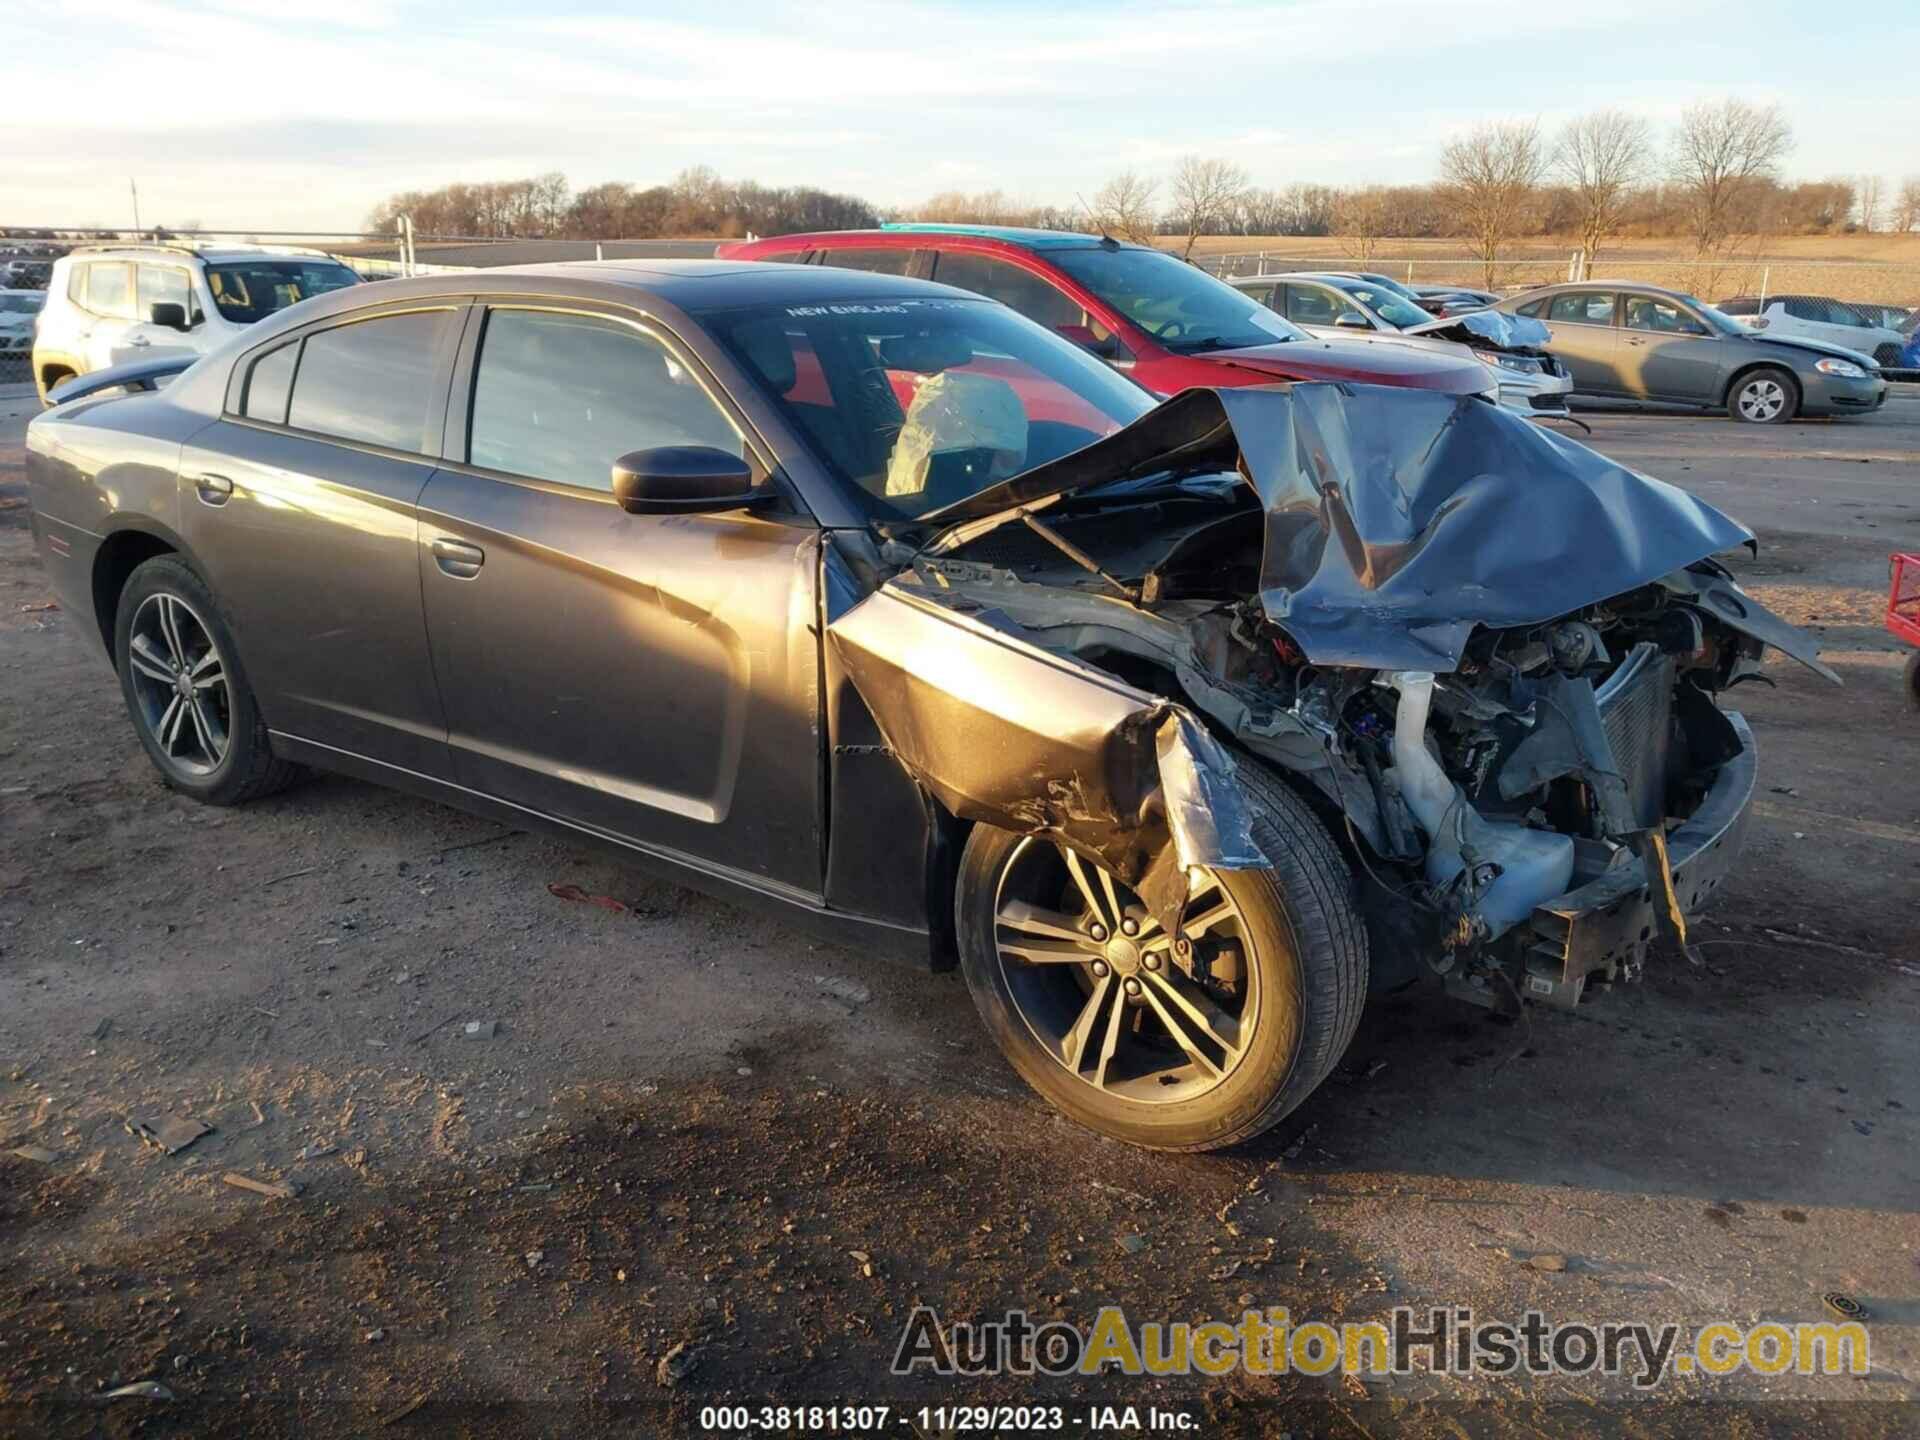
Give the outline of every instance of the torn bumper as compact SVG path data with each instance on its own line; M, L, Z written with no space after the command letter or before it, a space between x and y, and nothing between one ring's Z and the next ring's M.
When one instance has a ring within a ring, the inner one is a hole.
M1631 858L1599 877L1535 909L1530 922L1532 938L1526 950L1524 984L1528 999L1569 1007L1577 1003L1589 979L1597 972L1607 979L1639 968L1659 927L1657 909L1662 899L1659 881L1649 877L1641 859ZM1709 902L1728 873L1744 841L1755 792L1758 760L1751 730L1738 712L1725 712L1740 742L1740 752L1724 763L1699 808L1666 838L1674 886L1682 909L1690 918Z

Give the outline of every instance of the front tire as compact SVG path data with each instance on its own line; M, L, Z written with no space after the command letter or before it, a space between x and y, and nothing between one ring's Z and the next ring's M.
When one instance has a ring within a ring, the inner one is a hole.
M298 773L295 766L273 755L266 727L246 681L229 626L208 587L189 567L173 556L159 556L135 568L121 593L116 616L115 658L129 715L152 762L171 787L210 805L234 805L283 789Z
M1783 424L1791 420L1798 411L1800 396L1798 384L1786 370L1764 367L1739 377L1728 396L1728 412L1733 419L1749 424Z
M1873 359L1883 369L1897 367L1900 359L1901 347L1890 342L1884 342L1876 348Z
M976 825L963 856L956 891L956 924L963 973L986 1027L1024 1080L1069 1118L1101 1134L1152 1149L1195 1151L1229 1146L1265 1131L1302 1103L1330 1072L1350 1043L1364 1002L1368 969L1367 934L1355 905L1352 872L1323 824L1294 792L1243 761L1237 777L1254 809L1254 833L1271 869L1199 871L1191 886L1180 952L1127 887L1051 841Z

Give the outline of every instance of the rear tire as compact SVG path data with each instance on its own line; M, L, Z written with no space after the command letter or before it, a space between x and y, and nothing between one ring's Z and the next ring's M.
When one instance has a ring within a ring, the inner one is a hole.
M1783 424L1791 420L1798 411L1800 400L1799 385L1788 371L1772 367L1762 367L1738 377L1729 393L1727 405L1729 415L1737 421L1753 424Z
M1171 963L1172 949L1151 919L1138 920L1141 954L1160 944L1158 966L1079 940L1087 963L1031 963L1006 948L1048 930L1009 927L1009 911L1061 921L1085 935L1094 928L1093 906L1079 907L1072 887L1054 891L1066 913L1005 900L1006 887L1036 858L1047 864L1051 843L978 824L968 840L956 888L956 924L962 970L985 1026L1023 1079L1069 1118L1101 1134L1155 1150L1199 1151L1227 1146L1262 1133L1300 1105L1329 1074L1352 1040L1364 1002L1369 967L1367 932L1355 905L1353 873L1322 822L1293 791L1243 760L1236 775L1254 811L1254 835L1272 868L1202 872L1186 920L1230 911L1231 941L1197 931L1179 971ZM1190 1024L1178 1008L1183 994L1202 1004L1234 1044L1210 1049L1210 1030L1187 1036L1209 1051L1213 1075L1176 1049L1168 1017ZM1117 1056L1115 1077L1098 1054L1073 1067L1061 1055L1083 1023L1095 1052L1105 1043ZM1072 1017L1077 998L1068 978L1089 998L1084 1018L1065 1031L1042 1012L1050 1002L1037 986L1044 981L1060 997L1053 1014ZM1104 1012L1096 986L1119 983L1139 985L1132 998L1116 987ZM1114 881L1123 913L1144 916L1125 887ZM1028 950L1073 948L1071 938L1028 944ZM1081 862L1096 897L1105 883L1091 865ZM1233 976L1237 991L1215 989L1223 973ZM1156 1072L1157 1056L1171 1068Z
M116 615L114 656L130 718L154 765L172 788L210 805L234 805L281 790L299 774L298 767L273 755L267 729L246 680L229 625L211 591L187 565L171 554L150 559L134 569L121 592Z
M1916 650L1907 660L1904 670L1904 680L1906 697L1910 706L1916 713L1920 713L1920 650Z

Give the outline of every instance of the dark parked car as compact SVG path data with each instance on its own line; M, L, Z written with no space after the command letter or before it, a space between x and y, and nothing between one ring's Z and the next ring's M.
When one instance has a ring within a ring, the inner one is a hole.
M1000 301L1089 351L1161 397L1195 386L1263 385L1286 380L1351 381L1495 396L1487 373L1462 360L1309 335L1219 279L1158 249L1091 234L1011 228L910 223L874 230L818 233L722 244L722 258L809 263L934 279Z
M1545 287L1499 303L1496 310L1544 320L1550 331L1549 349L1569 369L1577 395L1685 404L1725 410L1736 420L1762 424L1785 423L1796 416L1863 414L1878 409L1886 400L1886 383L1874 361L1865 355L1816 340L1754 331L1689 294L1622 282L1589 282Z
M1656 932L1679 936L1736 856L1757 775L1750 730L1714 700L1774 645L1819 668L1811 643L1745 596L1711 557L1752 537L1712 508L1472 397L1346 384L1190 391L1161 406L1079 348L998 305L940 285L820 266L629 262L501 269L349 288L292 305L202 360L156 360L78 378L27 429L32 532L65 611L116 668L137 736L168 785L214 805L262 796L316 765L597 844L715 893L770 905L841 940L962 969L990 1033L1039 1092L1084 1124L1147 1146L1204 1149L1259 1132L1302 1101L1340 1058L1370 986L1426 976L1481 1004L1576 1003L1590 981L1632 978Z

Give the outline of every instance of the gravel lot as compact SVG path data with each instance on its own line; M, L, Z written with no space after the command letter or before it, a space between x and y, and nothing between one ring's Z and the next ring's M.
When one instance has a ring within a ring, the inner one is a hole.
M1053 1118L980 1034L962 985L825 945L595 856L354 782L322 778L240 811L202 810L162 788L129 729L111 673L55 610L29 544L20 443L32 398L0 400L0 1433L93 1435L690 1434L715 1402L962 1403L1156 1404L1192 1415L1202 1435L1910 1434L1920 1381L1920 942L1920 722L1898 695L1900 652L1878 624L1888 550L1920 547L1920 394L1903 394L1873 418L1761 431L1695 415L1592 414L1599 449L1697 491L1760 531L1760 557L1737 564L1765 603L1822 632L1843 691L1784 661L1739 696L1761 744L1763 792L1744 863L1705 926L1704 968L1658 961L1643 983L1516 1027L1424 994L1375 1003L1343 1072L1275 1133L1225 1156L1157 1157L1096 1139ZM915 1302L959 1320L1015 1307L1085 1323L1106 1302L1139 1319L1237 1317L1244 1303L1288 1305L1297 1321L1372 1318L1399 1304L1466 1304L1487 1318L1816 1321L1825 1291L1853 1294L1873 1315L1870 1378L1676 1378L1645 1399L1624 1378L1064 1381L890 1379L886 1364ZM139 1143L124 1122L174 1112L217 1128L173 1157ZM281 1200L222 1185L229 1170L305 1187ZM175 1398L94 1403L102 1388L148 1378ZM625 902L624 913L554 898L556 881Z

